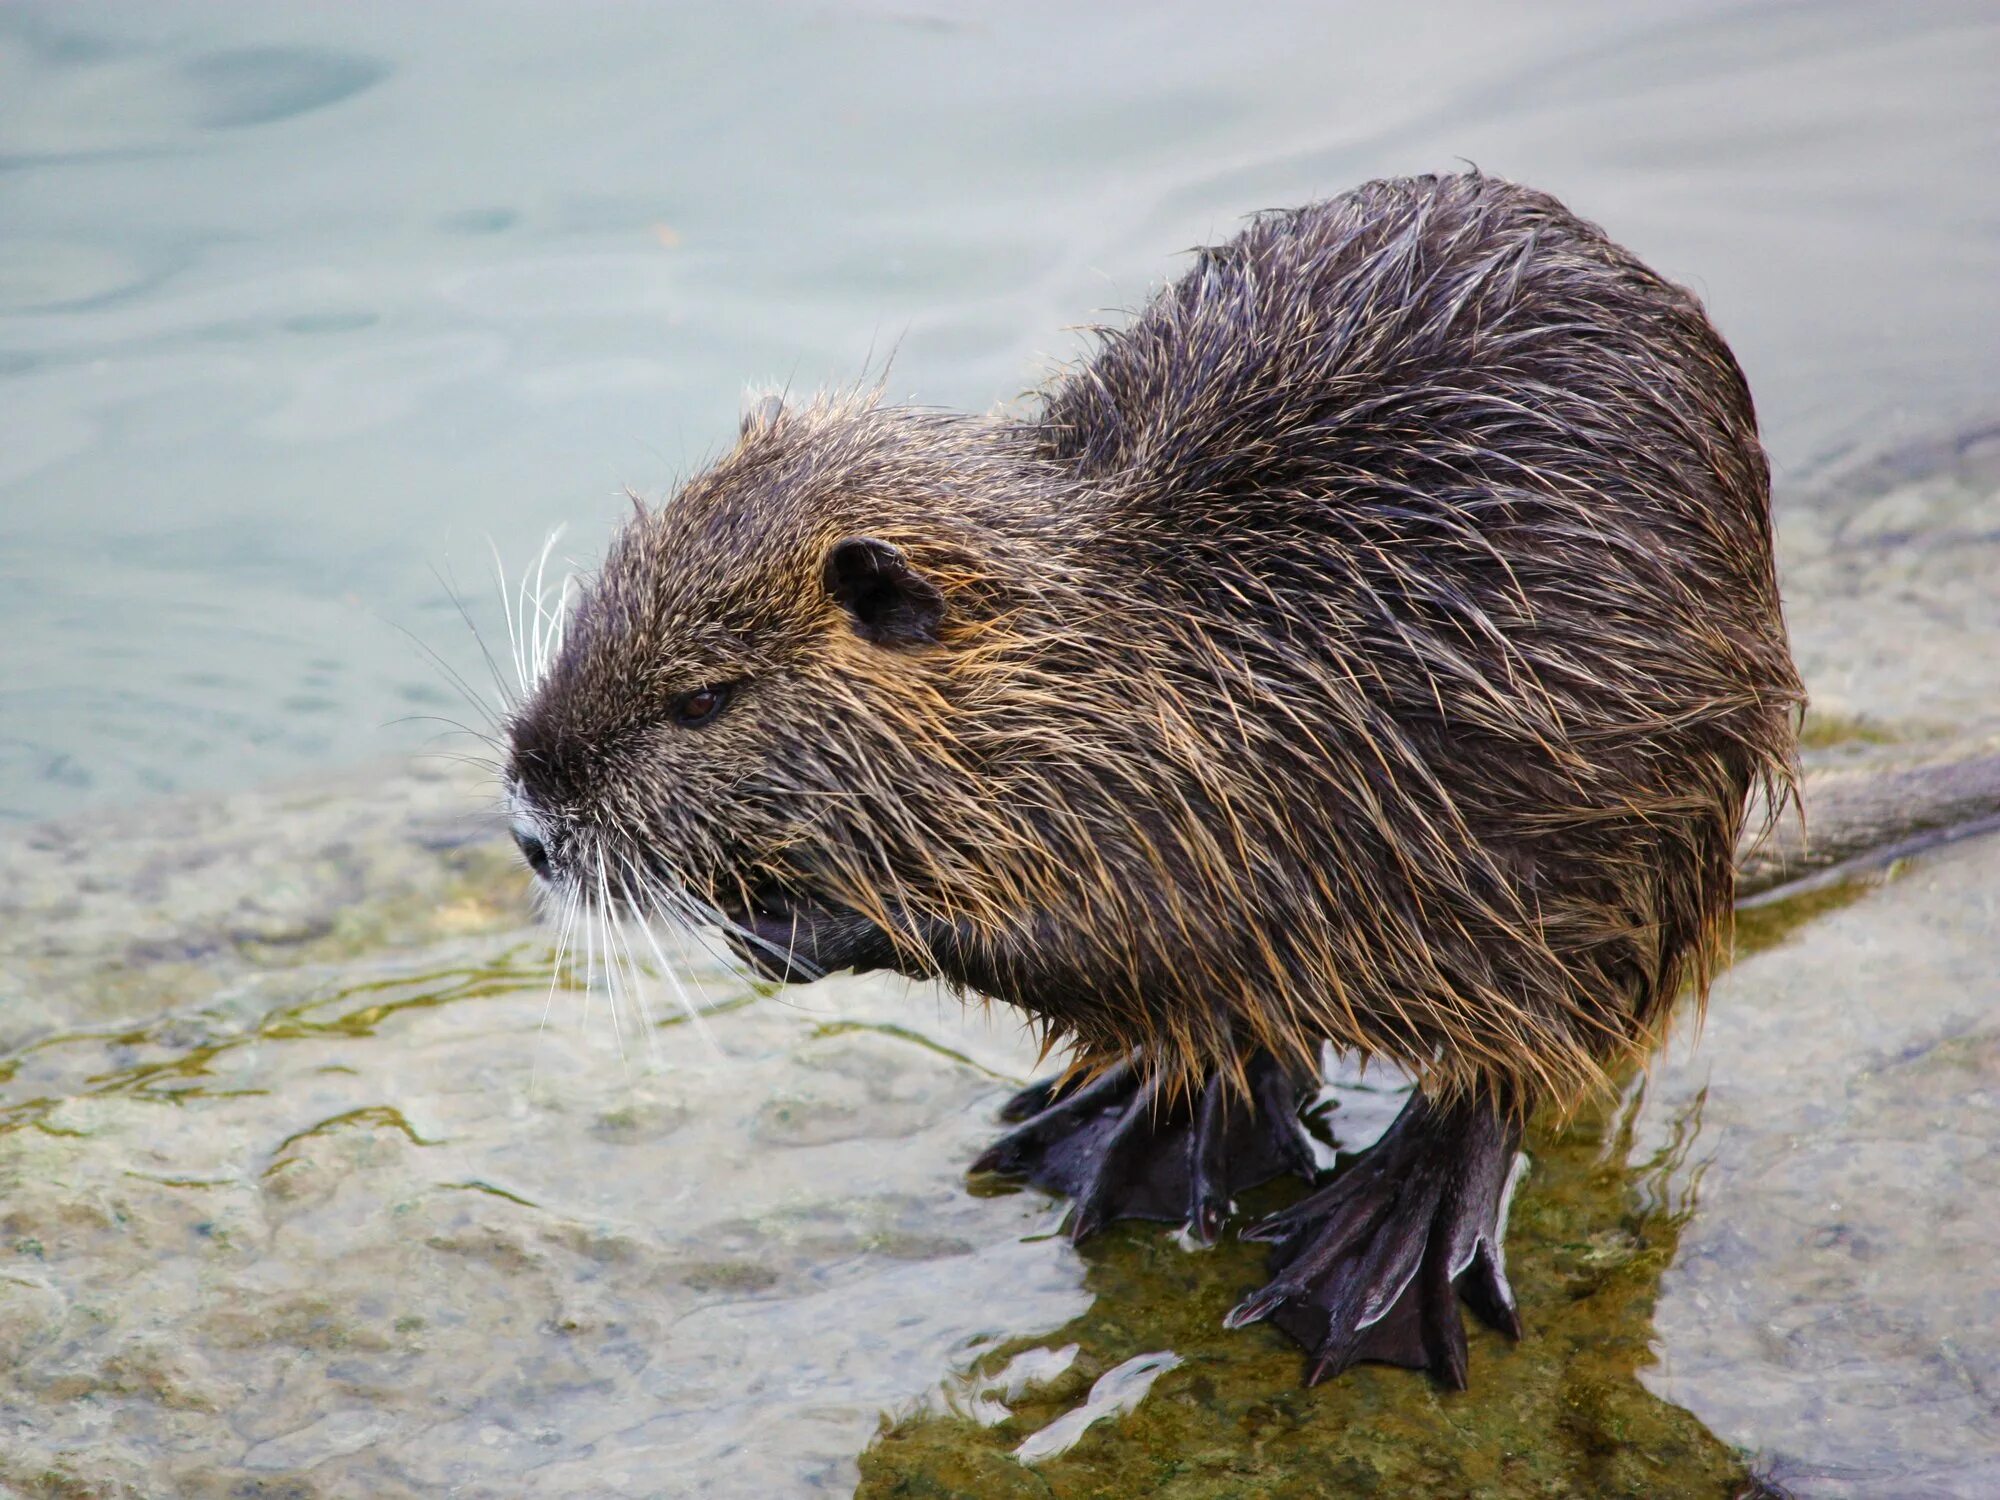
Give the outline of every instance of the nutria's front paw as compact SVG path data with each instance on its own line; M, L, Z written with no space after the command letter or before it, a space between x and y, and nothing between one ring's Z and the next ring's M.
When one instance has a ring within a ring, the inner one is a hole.
M1426 1369L1447 1388L1463 1389L1467 1382L1467 1340L1456 1303L1462 1298L1488 1324L1517 1340L1522 1326L1505 1272L1503 1246L1508 1202L1526 1158L1518 1153L1519 1128L1479 1101L1442 1107L1415 1096L1387 1133L1328 1186L1245 1232L1244 1238L1275 1241L1272 1283L1239 1304L1226 1321L1235 1328L1267 1317L1308 1349L1307 1385L1366 1360Z
M1026 1176L1033 1184L1075 1199L1067 1229L1078 1242L1115 1219L1132 1218L1183 1223L1204 1244L1216 1238L1235 1196L1289 1170L1312 1182L1317 1167L1313 1144L1298 1114L1302 1091L1268 1054L1260 1054L1248 1064L1252 1100L1233 1097L1219 1076L1203 1086L1192 1101L1169 1102L1135 1059L1126 1059L1090 1082L1058 1095L1051 1080L1029 1087L1002 1108L1003 1120L1023 1122L975 1161L972 1171Z

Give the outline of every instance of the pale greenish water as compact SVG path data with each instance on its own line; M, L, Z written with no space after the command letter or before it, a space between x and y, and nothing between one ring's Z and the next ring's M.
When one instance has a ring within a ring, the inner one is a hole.
M1298 1352L1267 1328L1225 1334L1220 1314L1262 1275L1255 1246L1191 1253L1158 1226L1120 1226L1079 1253L1054 1233L1059 1205L962 1176L1035 1056L1015 1024L879 978L764 994L690 950L676 962L699 1026L658 979L616 1008L557 971L473 771L400 757L435 728L399 716L466 713L396 623L472 674L482 669L433 567L497 630L487 539L516 567L558 522L586 565L633 488L659 490L728 435L746 381L843 382L893 356L892 393L978 407L1009 397L1078 346L1064 327L1125 305L1243 212L1461 158L1554 189L1706 297L1751 371L1780 471L1780 546L1793 636L1817 706L1810 760L1861 767L2000 741L2000 13L1983 6L1266 6L1250 21L1212 6L279 7L0 5L0 1495L41 1497L1274 1496L1989 1496L2000 1492L2000 904L2000 839L1971 840L1869 881L1759 913L1710 1011L1618 1105L1537 1133L1507 1245L1530 1334L1518 1348L1476 1331L1469 1394L1373 1367L1302 1393ZM1332 1127L1352 1143L1395 1102L1377 1078L1336 1092Z
M133 4L0 6L0 818L26 819L178 788L239 785L417 743L431 726L389 723L407 713L463 713L393 621L470 670L476 662L431 570L448 572L493 627L488 539L515 565L562 521L578 558L593 559L627 485L656 492L723 439L746 381L849 382L893 354L892 393L976 407L1012 396L1079 345L1064 328L1139 301L1187 245L1228 234L1240 215L1394 172L1449 169L1461 159L1552 189L1705 295L1749 368L1782 470L1981 415L2000 378L2000 218L1991 173L2000 124L2000 20L1989 5L1270 5L1237 19L1208 4L650 6Z

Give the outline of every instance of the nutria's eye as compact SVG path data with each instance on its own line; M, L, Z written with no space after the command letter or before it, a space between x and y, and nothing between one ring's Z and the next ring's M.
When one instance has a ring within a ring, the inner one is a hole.
M674 722L682 728L700 727L715 719L727 703L731 690L728 686L717 685L696 690L683 695L674 702L671 711Z

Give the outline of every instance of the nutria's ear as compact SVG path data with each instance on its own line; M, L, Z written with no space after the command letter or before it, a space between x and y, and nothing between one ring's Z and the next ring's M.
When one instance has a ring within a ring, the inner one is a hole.
M825 586L850 616L858 634L875 644L897 648L935 643L944 611L944 597L936 586L913 568L900 548L873 538L849 538L836 543L827 555L824 571Z
M747 437L756 431L774 428L787 411L784 398L781 394L769 393L745 401L740 420L740 435Z

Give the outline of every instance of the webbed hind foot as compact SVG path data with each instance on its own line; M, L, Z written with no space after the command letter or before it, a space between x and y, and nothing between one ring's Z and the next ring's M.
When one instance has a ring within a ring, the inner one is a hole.
M1505 1273L1503 1243L1509 1199L1526 1159L1518 1153L1520 1126L1485 1099L1439 1105L1414 1095L1387 1132L1322 1190L1245 1231L1243 1238L1278 1241L1270 1262L1275 1278L1229 1314L1228 1325L1237 1328L1266 1317L1308 1349L1308 1386L1359 1362L1376 1361L1424 1369L1447 1388L1463 1389L1467 1382L1467 1339L1456 1303L1462 1298L1486 1322L1515 1340L1522 1334L1516 1303Z
M1316 1152L1298 1112L1305 1092L1269 1054L1259 1053L1247 1066L1252 1099L1233 1098L1221 1077L1211 1078L1192 1099L1169 1102L1158 1084L1145 1078L1136 1058L1128 1058L1090 1081L1058 1095L1053 1079L1028 1087L1001 1109L1002 1120L1021 1123L978 1158L970 1170L1024 1176L1035 1185L1075 1199L1067 1227L1072 1240L1080 1241L1112 1221L1127 1218L1184 1223L1192 1236L1203 1243L1214 1242L1236 1196L1290 1170L1310 1183L1316 1177Z

